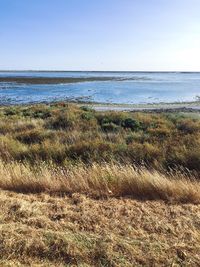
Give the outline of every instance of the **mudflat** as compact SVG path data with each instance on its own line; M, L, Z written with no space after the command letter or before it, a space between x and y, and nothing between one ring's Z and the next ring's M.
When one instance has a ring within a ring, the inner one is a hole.
M78 77L74 78L68 77L0 77L0 82L12 82L16 83L33 84L51 84L70 83L83 82L102 81L110 81L116 79L113 77Z

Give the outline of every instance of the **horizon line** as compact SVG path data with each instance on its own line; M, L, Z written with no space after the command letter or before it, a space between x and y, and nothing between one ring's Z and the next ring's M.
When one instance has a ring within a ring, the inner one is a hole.
M0 69L0 72L149 72L147 73L159 72L164 73L162 72L171 73L199 73L200 71L190 71L166 70L154 70L150 71L146 70L61 70L56 70L50 69L52 70L46 69L41 69L43 70L35 69L21 69L17 70L13 69L6 70L8 69Z

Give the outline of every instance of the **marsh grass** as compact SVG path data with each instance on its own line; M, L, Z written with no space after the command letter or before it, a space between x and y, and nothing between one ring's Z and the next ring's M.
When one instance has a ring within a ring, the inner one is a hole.
M140 165L144 163L146 167L155 169L159 171L164 169L167 171L172 168L182 167L199 172L200 168L200 121L196 118L185 116L182 114L151 114L124 112L97 112L85 106L81 107L67 103L56 103L47 105L43 104L23 107L18 106L12 107L4 107L0 109L0 158L4 161L29 161L32 165L36 161L54 161L55 164L63 165L67 162L81 161L87 164L92 163L110 162L115 161Z

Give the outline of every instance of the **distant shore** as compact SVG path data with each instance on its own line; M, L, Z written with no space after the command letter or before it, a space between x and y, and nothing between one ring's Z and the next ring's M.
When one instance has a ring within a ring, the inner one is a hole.
M7 82L23 84L52 84L71 83L85 82L100 81L109 81L116 80L116 78L114 77L78 77L74 78L70 77L21 77L17 76L19 77L0 77L0 82Z

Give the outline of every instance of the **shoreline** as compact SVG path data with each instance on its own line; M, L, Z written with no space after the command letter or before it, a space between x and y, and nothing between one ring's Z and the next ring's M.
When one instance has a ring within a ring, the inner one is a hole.
M78 102L73 102L78 104L78 106L82 106L85 105L92 108L97 111L103 111L101 112L108 111L118 111L141 112L171 112L191 112L196 113L200 112L200 101L193 101L189 102L171 102L149 103L129 104L108 103L104 103Z
M134 105L111 104L105 105L107 104L98 104L88 105L90 106L97 111L122 111L139 112L137 111L146 112L195 112L200 112L200 103L198 102L186 102L182 103L166 103L150 104L152 103L146 104L132 104Z
M0 108L6 107L25 106L23 107L38 105L52 105L58 103L63 103L74 104L80 107L82 106L86 106L97 111L104 112L109 111L113 111L134 112L153 112L157 113L168 112L181 112L196 113L200 113L200 101L186 102L156 103L136 104L128 104L106 103L102 103L86 101L76 100L60 100L58 101L46 101L36 102L12 104L13 103L7 104L8 103L3 104L0 104Z

